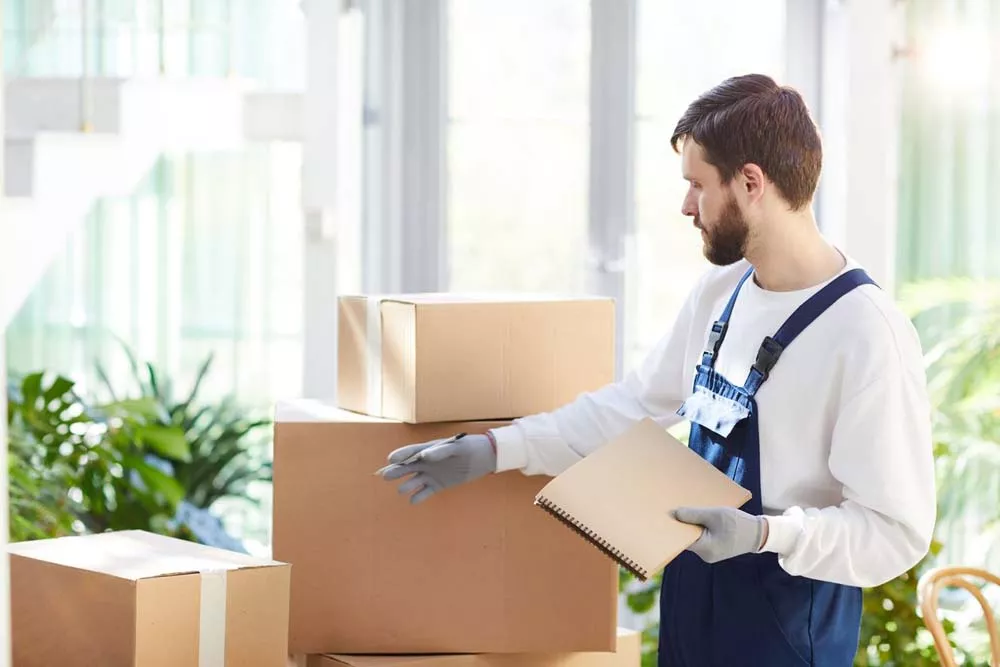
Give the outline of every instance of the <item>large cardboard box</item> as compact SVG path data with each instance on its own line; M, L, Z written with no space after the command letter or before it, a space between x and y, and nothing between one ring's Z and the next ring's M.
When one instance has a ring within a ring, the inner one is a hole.
M139 531L107 533L9 544L10 562L13 663L21 667L84 666L123 667L282 667L286 664L290 567L286 564Z
M533 504L534 495L549 478L510 471L446 490L419 505L411 505L394 484L374 475L394 448L463 432L479 433L505 422L464 422L415 425L360 415L315 402L297 401L277 405L274 442L273 557L292 564L290 654L613 651L617 616L617 566L584 540L555 523Z
M577 397L580 393L597 389L615 379L615 310L613 300L601 297L483 296L457 294L418 294L387 296L347 296L339 298L338 369L338 399L340 407L357 412L413 423L514 418L555 409Z
M308 656L307 660L299 660L295 667L641 667L641 633L619 627L617 637L617 646L615 652L594 652L531 654L487 654L404 656L374 656L328 655Z

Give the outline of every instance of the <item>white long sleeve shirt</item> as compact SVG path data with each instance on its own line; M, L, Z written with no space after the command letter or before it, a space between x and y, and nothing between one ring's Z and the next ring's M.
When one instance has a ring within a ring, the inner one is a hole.
M880 287L865 284L844 295L789 345L757 393L761 467L761 499L770 532L762 550L778 553L781 566L791 574L864 587L877 585L904 573L927 553L935 524L936 500L929 405L920 342L910 322ZM521 418L493 432L497 440L498 471L518 469L527 474L558 474L647 415L666 428L682 421L676 411L691 392L696 366L700 362L710 328L749 265L745 260L727 267L710 269L692 291L672 328L637 369L618 382L584 395L556 411ZM744 384L763 337L773 335L798 306L823 286L788 292L765 291L751 278L743 285L715 366L732 384ZM850 258L844 271L857 266Z

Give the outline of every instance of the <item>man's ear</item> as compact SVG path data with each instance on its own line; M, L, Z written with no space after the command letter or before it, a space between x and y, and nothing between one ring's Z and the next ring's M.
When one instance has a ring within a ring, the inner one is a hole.
M762 197L766 180L765 176L761 168L757 165L753 163L746 163L740 170L740 186L744 195L749 203L753 203L757 201Z

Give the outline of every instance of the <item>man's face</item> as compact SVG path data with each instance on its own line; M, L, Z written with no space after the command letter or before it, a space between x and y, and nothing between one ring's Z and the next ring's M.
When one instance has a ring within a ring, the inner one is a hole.
M689 138L682 145L682 175L690 184L682 205L682 213L693 218L693 225L701 231L704 244L703 254L712 263L720 266L732 264L743 258L750 230L747 221L736 200L731 187L721 183L717 169L704 159L701 147Z

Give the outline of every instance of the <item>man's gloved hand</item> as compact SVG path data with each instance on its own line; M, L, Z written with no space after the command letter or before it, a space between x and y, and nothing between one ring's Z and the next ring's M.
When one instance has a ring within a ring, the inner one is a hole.
M704 531L697 541L688 548L708 563L714 563L747 553L754 553L759 551L765 539L766 519L761 516L755 516L738 509L728 508L678 508L672 515L680 522L704 526Z
M462 436L456 439L439 440L406 446L393 451L388 457L389 465L378 472L386 480L395 480L410 475L414 475L399 486L399 494L407 494L413 492L410 498L411 504L418 504L443 489L468 482L496 471L496 454L489 436L476 434ZM405 462L412 457L419 457L412 462Z

